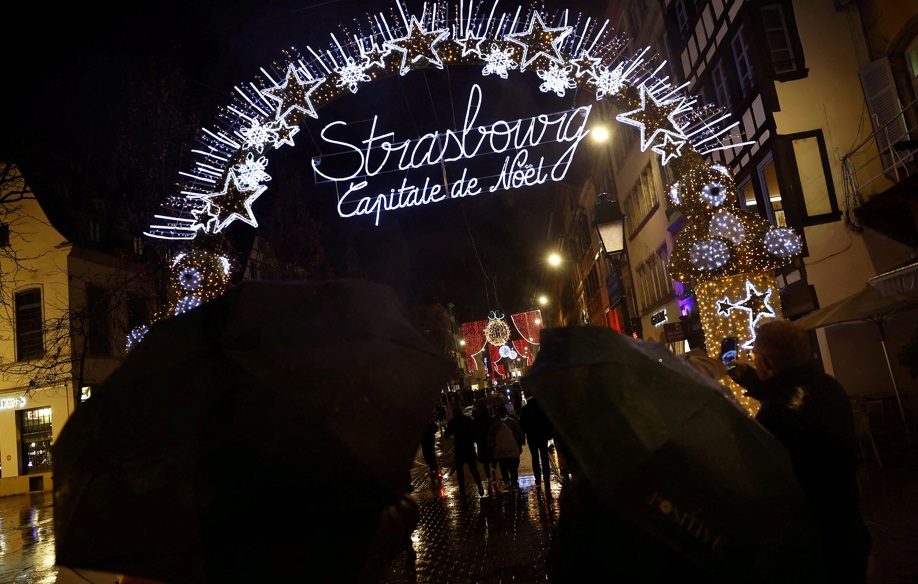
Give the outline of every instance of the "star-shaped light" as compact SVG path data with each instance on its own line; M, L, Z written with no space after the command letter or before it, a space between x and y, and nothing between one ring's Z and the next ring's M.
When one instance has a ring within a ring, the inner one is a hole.
M527 68L548 69L549 64L553 62L558 65L564 65L564 60L560 53L560 45L564 39L573 29L569 26L554 28L546 28L541 15L538 11L534 11L530 19L528 30L524 32L507 34L504 38L521 46L524 50L523 57L520 62L520 70L524 72Z
M717 302L717 313L724 316L728 315L730 310L733 308L733 304L725 296L725 298Z
M402 52L402 57L399 74L404 75L410 70L411 66L423 59L437 68L442 69L443 64L436 50L435 45L445 40L449 35L448 29L440 29L427 32L416 17L412 16L410 21L409 32L406 36L385 42L384 47Z
M465 37L460 39L453 39L454 43L462 48L460 56L464 58L473 55L481 56L482 53L480 45L484 39L484 37L476 37L471 31L467 31Z
M677 140L669 131L664 131L662 144L654 145L651 150L661 155L661 165L665 166L674 158L679 158L681 155L681 148L686 144L686 140Z
M641 104L639 108L618 114L615 118L622 122L639 128L641 135L641 150L646 151L654 142L660 133L668 133L680 139L686 138L674 117L684 103L679 100L660 102L652 93L648 91L645 85L641 84L639 88Z
M285 78L283 82L273 87L262 90L263 94L278 102L275 119L281 120L286 119L291 112L302 112L314 118L318 117L310 96L315 91L325 82L325 78L305 79L300 79L300 72L295 65L289 64Z
M191 212L200 223L202 216L207 215L205 231L209 233L218 233L236 220L240 220L254 227L259 226L251 208L256 199L268 188L264 185L259 185L254 190L244 191L240 188L235 172L230 169L222 191L203 195L195 195L194 198L204 201L207 205L202 209L197 209Z
M754 330L760 320L765 316L775 317L776 315L773 309L768 303L772 293L772 289L768 289L764 292L758 292L752 282L746 281L746 290L747 296L733 306L750 312L750 329Z
M274 144L275 149L285 145L295 146L293 138L300 130L299 126L288 124L285 120L281 119L282 120L277 120L270 124L271 130L275 137Z
M588 50L585 50L579 57L570 60L570 64L576 68L575 77L580 77L588 73L592 73L595 67L601 62L600 58L591 57Z
M365 70L368 70L374 67L378 67L382 69L386 68L385 59L391 52L391 50L381 51L374 42L371 50L361 53L362 58L361 63Z

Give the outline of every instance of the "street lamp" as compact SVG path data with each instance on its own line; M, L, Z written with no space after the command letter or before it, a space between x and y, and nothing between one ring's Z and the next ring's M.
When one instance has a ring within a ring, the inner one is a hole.
M597 233L605 255L611 259L617 259L624 251L624 224L625 216L621 211L618 203L612 200L607 193L602 193L597 196L597 200L594 209L593 225Z

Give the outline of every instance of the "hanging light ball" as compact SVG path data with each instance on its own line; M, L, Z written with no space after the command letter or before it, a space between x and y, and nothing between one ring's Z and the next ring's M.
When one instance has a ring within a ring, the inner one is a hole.
M510 357L511 353L511 348L506 345L504 345L499 348L499 355L503 358L505 358Z
M509 340L510 332L509 326L500 318L496 318L489 321L489 322L484 331L486 339L489 343L495 346L503 346Z
M737 245L743 243L746 238L745 228L737 217L726 208L722 208L713 216L709 222L709 233L730 241Z

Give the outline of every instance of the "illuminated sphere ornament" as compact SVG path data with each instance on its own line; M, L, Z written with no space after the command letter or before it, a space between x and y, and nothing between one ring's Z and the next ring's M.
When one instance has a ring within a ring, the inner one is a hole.
M499 354L502 358L506 358L511 356L511 350L509 346L505 345L504 345L499 348Z
M781 258L788 258L799 254L802 249L801 241L798 235L788 228L778 228L769 231L764 235L763 242L768 252L772 255Z
M737 245L743 243L746 238L746 231L744 226L735 214L723 207L712 217L709 223L709 234L720 237Z
M492 345L500 347L506 344L509 339L510 333L510 328L502 318L492 314L484 331L486 340Z

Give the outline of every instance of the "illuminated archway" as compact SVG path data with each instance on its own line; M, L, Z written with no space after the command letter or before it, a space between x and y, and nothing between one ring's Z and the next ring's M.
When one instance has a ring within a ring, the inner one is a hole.
M709 345L726 331L736 333L747 350L752 340L750 324L780 315L777 305L777 289L769 274L764 282L757 277L785 264L800 251L800 238L787 228L776 228L757 216L732 208L737 195L730 170L702 159L713 151L744 146L730 131L739 124L683 93L686 86L675 86L659 74L664 64L652 64L646 48L626 55L627 38L614 32L610 23L562 10L551 16L537 9L498 10L497 4L468 1L425 3L420 14L412 13L397 0L389 14L368 14L364 31L332 34L329 47L287 52L284 66L261 70L264 75L235 88L234 101L219 112L214 127L201 130L193 168L181 174L182 190L168 201L146 236L190 242L191 249L174 260L172 286L176 296L166 314L180 313L220 295L229 281L229 266L218 250L223 231L236 220L257 227L252 205L268 189L270 153L294 144L302 121L320 118L321 107L343 97L356 94L378 79L422 69L461 66L480 67L482 75L503 79L530 72L542 80L538 90L562 96L577 88L614 104L617 120L638 130L641 151L653 150L680 180L671 186L670 197L689 220L675 244L670 268L675 280L698 283L700 309ZM586 137L592 105L526 119L479 122L477 115L483 96L480 86L470 87L463 127L406 139L384 130L357 144L343 143L359 161L348 174L326 174L314 160L314 172L343 186L337 209L341 218L372 214L378 224L382 214L510 188L523 188L563 179L581 141ZM460 163L482 153L507 155L498 179L485 186L472 176L451 185L410 185L373 194L371 180L386 167L405 171L435 164ZM549 139L568 146L557 160L537 159L529 153ZM333 134L342 121L330 120L321 133ZM755 319L748 318L749 307L754 305Z

